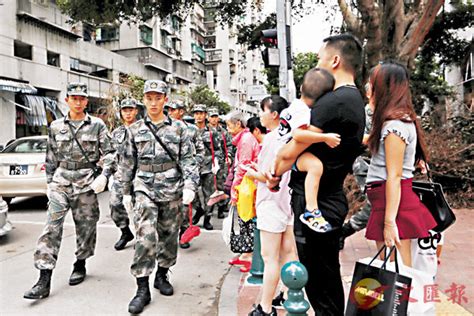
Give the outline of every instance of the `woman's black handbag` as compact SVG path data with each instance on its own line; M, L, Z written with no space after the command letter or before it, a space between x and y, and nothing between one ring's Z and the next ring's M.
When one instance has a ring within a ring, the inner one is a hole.
M433 182L428 168L428 182L417 181L413 181L412 188L414 192L418 195L421 201L428 209L438 225L433 230L437 232L441 232L445 230L455 222L456 218L445 197L441 184Z
M229 211L232 212L232 218L230 240L230 248L233 253L248 253L253 252L254 242L254 234L255 224L252 220L245 223L244 225L248 226L248 230L243 231L241 229L240 234L236 234L234 230L234 218L236 210L236 207L232 206Z

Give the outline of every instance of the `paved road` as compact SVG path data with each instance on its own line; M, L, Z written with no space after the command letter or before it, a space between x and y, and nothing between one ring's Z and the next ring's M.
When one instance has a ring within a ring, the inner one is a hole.
M120 253L114 250L113 245L119 236L119 232L110 218L107 205L108 201L108 193L104 193L99 196L101 215L99 225L96 255L87 262L88 277L83 284L73 287L67 284L74 260L75 238L72 216L68 214L64 230L63 241L57 267L53 274L51 296L45 300L35 301L22 299L23 293L37 281L38 273L33 266L32 257L36 241L43 227L45 218L46 198L15 199L8 215L15 228L5 237L0 240L0 315L126 315L128 303L135 293L135 281L129 271L133 250L132 245ZM172 269L171 280L175 288L175 296L164 297L156 290L152 289L152 302L144 311L143 315L217 315L218 311L221 287L230 269L227 262L231 254L223 242L219 231L204 231L188 250L180 250L177 265ZM221 220L213 219L218 230L221 226ZM231 314L232 302L227 302L227 311Z

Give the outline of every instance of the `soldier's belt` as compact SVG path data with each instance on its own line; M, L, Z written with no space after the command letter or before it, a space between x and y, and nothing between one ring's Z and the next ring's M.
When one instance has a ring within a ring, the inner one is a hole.
M147 172L154 172L152 173L162 172L166 171L170 169L177 168L177 164L174 162L167 162L169 163L165 163L158 165L139 165L139 170Z
M59 162L59 167L61 167L65 169L71 170L86 169L91 168L89 169L93 169L97 166L93 163L91 163L85 162L87 163L76 162L63 161Z

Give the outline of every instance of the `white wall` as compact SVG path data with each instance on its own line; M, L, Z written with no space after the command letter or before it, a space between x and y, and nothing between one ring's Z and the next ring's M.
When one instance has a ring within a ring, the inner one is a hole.
M0 126L2 126L2 131L0 134L0 145L4 145L8 141L15 138L16 131L16 110L15 105L5 100L14 101L14 92L0 91Z

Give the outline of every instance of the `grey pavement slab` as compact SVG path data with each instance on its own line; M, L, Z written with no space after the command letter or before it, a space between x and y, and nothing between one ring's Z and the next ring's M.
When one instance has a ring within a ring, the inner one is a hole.
M0 239L0 315L128 315L128 303L135 294L136 286L135 281L129 269L133 254L133 242L125 250L118 252L112 247L120 233L109 218L107 205L108 195L103 193L100 198L101 214L96 251L96 255L87 261L88 276L82 284L75 286L68 286L68 280L74 260L75 236L70 213L65 224L62 244L57 266L53 273L52 290L49 298L36 301L23 299L23 293L37 281L38 272L33 266L33 253L36 241L43 227L45 217L44 210L22 205L13 206L9 217L16 228L5 238ZM153 276L150 281L152 301L146 308L143 315L217 315L221 287L230 268L227 262L232 254L221 238L220 231L203 231L200 237L193 241L191 249L179 250L178 263L172 270L170 279L175 288L175 294L170 297L160 296L159 291L152 288Z

